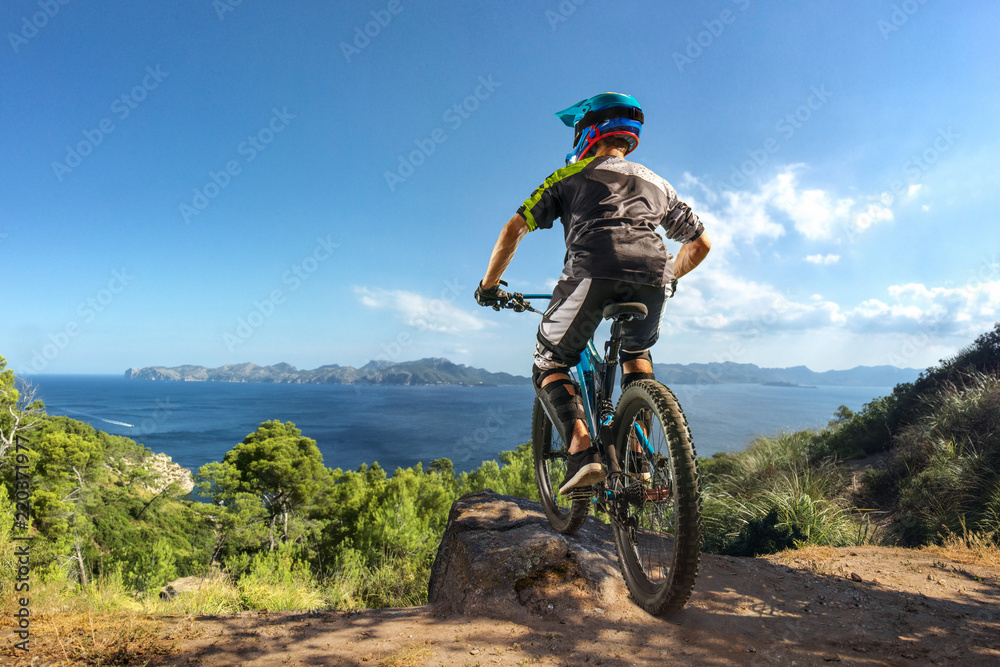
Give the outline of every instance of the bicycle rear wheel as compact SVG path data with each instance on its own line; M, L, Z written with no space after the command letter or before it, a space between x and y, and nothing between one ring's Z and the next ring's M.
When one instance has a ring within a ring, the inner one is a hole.
M615 483L615 505L612 522L620 567L633 598L640 607L653 614L660 614L680 609L689 598L696 580L700 561L701 533L700 498L694 450L686 420L672 392L657 381L641 380L628 386L618 402L615 417L615 443L622 474Z
M537 398L534 402L532 425L532 438L533 458L536 482L544 512L555 530L566 535L574 533L583 525L589 510L589 495L583 498L583 494L559 495L557 491L564 479L568 454L568 448L549 419Z

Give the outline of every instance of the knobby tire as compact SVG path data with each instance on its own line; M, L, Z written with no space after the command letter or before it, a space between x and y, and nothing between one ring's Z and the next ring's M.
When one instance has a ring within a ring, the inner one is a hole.
M532 439L533 459L536 483L545 514L553 528L560 533L568 535L575 533L585 522L589 510L590 500L581 496L558 495L558 489L564 478L569 446L564 443L536 397L534 404L532 423Z
M695 453L686 419L673 393L663 385L653 380L640 380L628 386L619 400L615 414L615 445L622 473L615 487L616 508L612 515L612 524L620 566L630 592L638 605L655 616L681 609L691 595L699 569L702 531L700 494ZM635 423L641 424L654 453L652 457L645 453L637 459Z

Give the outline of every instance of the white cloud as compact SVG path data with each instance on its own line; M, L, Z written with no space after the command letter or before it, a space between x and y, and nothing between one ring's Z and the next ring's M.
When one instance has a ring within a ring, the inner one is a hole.
M793 165L764 185L763 189L769 204L786 214L792 221L797 231L810 240L830 239L836 227L846 221L855 202L848 198L836 199L823 190L815 189L799 191L797 187L797 175L803 165Z
M694 354L709 354L715 361L760 361L763 357L794 362L796 354L822 360L819 364L891 364L921 367L934 363L1000 321L1000 269L991 263L964 287L937 287L914 283L880 287L872 285L856 298L838 303L821 295L806 275L791 277L772 285L759 279L765 270L772 275L795 246L817 240L852 241L874 224L893 221L892 198L855 200L823 190L801 188L798 181L803 165L791 165L755 189L732 192L715 191L689 174L681 181L680 195L703 220L714 247L705 265L682 279L676 299L670 302L665 313L663 338L677 343L684 339ZM803 260L821 267L839 263L842 253L802 254ZM761 262L778 263L765 268Z
M889 220L893 220L893 213L889 208L872 203L868 205L865 209L857 214L854 221L856 229L862 231L867 229L877 222Z
M360 286L353 288L363 306L374 309L392 311L406 325L422 330L458 335L482 330L489 326L490 322L455 306L452 299L444 298L430 298L416 293L403 290L387 290Z
M922 184L911 184L908 188L907 193L909 197L914 197L921 189L923 187Z
M890 286L887 291L894 303L887 304L875 299L869 299L858 306L854 312L857 316L853 322L854 326L866 329L912 330L915 326L945 333L970 334L1000 319L1000 279L957 287L930 287L917 283Z
M736 332L754 337L774 332L829 327L841 324L844 318L838 305L815 295L806 303L796 301L789 293L785 293L768 284L745 280L735 275L725 267L713 266L711 270L698 270L684 278L679 288L679 299L669 305L670 309L664 321L683 329L708 332Z
M732 248L734 243L752 244L760 239L777 239L785 234L785 228L767 214L767 196L764 192L734 191L715 192L689 173L685 173L680 187L685 191L681 197L696 213L704 223L713 242L720 248ZM692 189L701 190L700 194L693 194Z
M777 239L786 234L786 228L773 214L786 218L800 235L811 241L832 239L842 232L850 239L877 223L894 219L887 202L875 203L858 202L849 197L840 197L820 188L804 189L799 186L799 175L806 167L802 164L786 165L782 171L753 191L747 190L716 192L691 174L685 173L680 185L682 197L710 227L713 240L718 238L725 247L737 243L753 244L763 239Z
M678 299L670 304L664 324L675 332L734 333L755 338L777 335L783 332L809 331L811 336L826 336L841 332L845 334L891 334L906 335L921 331L940 337L955 337L960 345L1000 320L1000 279L957 287L931 287L915 283L890 286L882 296L865 299L853 307L846 308L817 294L801 301L769 284L745 280L735 275L726 267L714 267L710 270L698 270L683 279L678 291Z

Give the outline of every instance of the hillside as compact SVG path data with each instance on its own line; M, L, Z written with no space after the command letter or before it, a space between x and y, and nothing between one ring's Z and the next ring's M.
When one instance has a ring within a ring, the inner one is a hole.
M168 623L187 637L156 665L374 664L379 665L563 665L710 664L714 665L775 664L821 665L831 662L871 665L926 664L959 661L969 664L995 664L1000 658L1000 613L995 602L1000 590L1000 572L994 567L970 564L938 552L866 547L792 551L765 558L738 558L704 555L697 589L684 609L664 619L650 616L632 604L617 568L609 528L591 518L576 536L561 536L549 527L537 503L487 492L463 497L455 503L432 576L431 603L417 607L360 611L237 615Z

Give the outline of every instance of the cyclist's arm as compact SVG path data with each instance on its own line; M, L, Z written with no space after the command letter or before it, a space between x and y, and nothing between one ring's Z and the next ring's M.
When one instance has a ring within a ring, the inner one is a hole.
M707 234L703 232L698 238L691 242L683 245L674 260L673 268L674 278L679 278L688 273L700 264L708 254L711 248L711 242Z
M501 231L491 256L487 270L481 284L484 289L489 289L498 285L501 278L510 263L521 240L529 230L528 226L524 218L519 214L515 214L505 225Z

